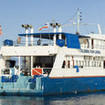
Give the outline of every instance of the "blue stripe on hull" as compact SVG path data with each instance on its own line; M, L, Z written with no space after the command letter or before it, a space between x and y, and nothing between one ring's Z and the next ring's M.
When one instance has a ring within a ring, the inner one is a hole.
M29 82L27 81L31 78L30 77L26 77L22 76L24 77L18 77L20 78L16 81L18 82L12 83L7 82L9 83L0 83L0 95L17 95L24 96L22 95L27 96L37 96L46 95L57 94L68 93L81 92L94 91L98 91L105 90L105 77L90 77L74 78L64 78L54 79L47 77L38 77L36 78L36 82Z
M66 78L54 79L46 78L42 78L42 85L44 85L43 95L54 94L69 93L80 92L94 91L105 90L105 77L87 77L89 78L85 77L87 78L83 77L85 78Z

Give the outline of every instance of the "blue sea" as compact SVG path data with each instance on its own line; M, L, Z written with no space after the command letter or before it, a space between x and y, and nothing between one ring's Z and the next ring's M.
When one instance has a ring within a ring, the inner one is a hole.
M75 94L61 95L53 96L37 97L30 97L14 96L0 96L0 105L105 105L105 92L99 92L95 93L83 93Z

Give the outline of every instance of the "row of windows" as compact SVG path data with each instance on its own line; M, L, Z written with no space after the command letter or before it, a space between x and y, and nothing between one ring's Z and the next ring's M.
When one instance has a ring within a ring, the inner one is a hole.
M69 60L65 61L64 59L63 63L62 68L73 68L75 65L81 67L81 68L86 67L101 67L102 66L101 61L76 61L72 60L72 61Z
M96 48L97 49L105 49L105 41L104 40L100 40L92 39L89 41L89 39L80 38L79 40L81 45L81 47L85 48L89 48L91 46L92 49Z
M99 61L76 61L76 65L78 66L89 67L101 67L101 62Z
M103 59L103 57L94 57L88 56L84 56L84 60L95 60L102 61Z

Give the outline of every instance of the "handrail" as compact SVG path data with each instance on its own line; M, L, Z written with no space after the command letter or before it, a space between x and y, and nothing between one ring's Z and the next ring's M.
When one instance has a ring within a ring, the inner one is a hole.
M37 39L37 41L33 41L33 42L30 41L25 42L27 41L22 41L19 43L16 42L18 41L13 41L13 46L25 46L27 42L28 42L28 46L53 46L53 42L49 41L43 41L42 39L40 43L39 44ZM4 43L2 42L3 47L4 45Z

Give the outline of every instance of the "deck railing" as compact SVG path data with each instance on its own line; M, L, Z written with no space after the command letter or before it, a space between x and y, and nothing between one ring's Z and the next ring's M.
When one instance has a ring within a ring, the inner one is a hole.
M26 46L26 42L27 44L27 46L53 46L53 42L51 41L37 40L32 42L31 41L25 42L27 41L22 41L19 43L16 42L18 41L13 41L13 45L10 46ZM7 46L9 45L4 45L4 41L2 44L3 46Z

